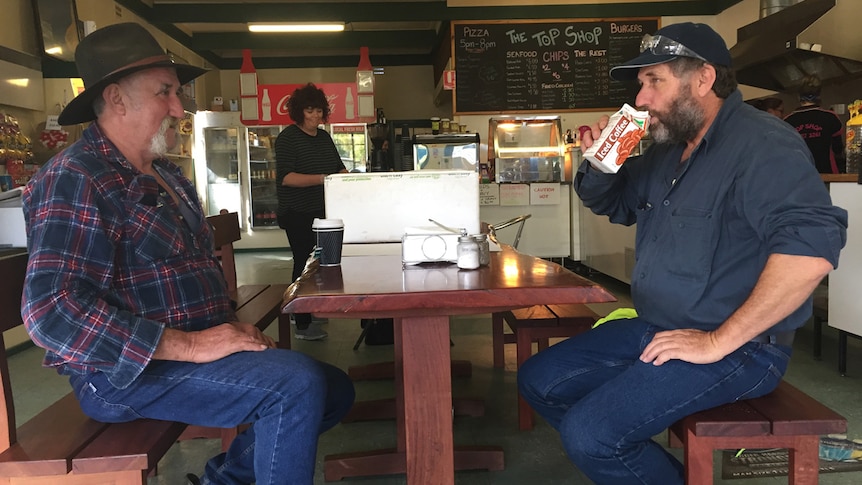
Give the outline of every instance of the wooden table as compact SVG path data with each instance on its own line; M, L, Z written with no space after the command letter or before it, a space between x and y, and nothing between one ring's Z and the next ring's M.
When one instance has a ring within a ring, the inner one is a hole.
M356 256L343 258L341 267L320 267L314 262L299 279L287 289L283 311L287 313L309 313L332 318L395 318L395 380L398 436L396 449L328 456L324 459L326 480L339 480L344 477L406 473L408 484L453 485L455 469L503 469L503 453L500 447L453 447L452 400L450 365L449 316L491 313L542 304L591 303L614 301L614 297L603 288L554 263L520 253L506 246L502 251L492 253L490 264L477 270L464 271L451 264L403 267L399 256Z

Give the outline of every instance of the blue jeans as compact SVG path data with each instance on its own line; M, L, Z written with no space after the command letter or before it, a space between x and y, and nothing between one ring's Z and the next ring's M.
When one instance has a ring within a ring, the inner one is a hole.
M123 422L141 418L159 419L218 428L230 428L245 423L253 424L232 442L227 452L216 456L207 463L203 483L224 484L312 484L319 434L337 424L350 408L354 399L353 385L344 372L330 365L316 361L301 353L276 348L258 352L240 352L211 363L203 364L154 360L136 381L126 389L114 388L102 373L70 377L70 381L84 412L94 419L105 422Z
M717 363L700 365L673 359L660 366L641 362L639 356L655 334L663 329L637 318L609 322L589 331L559 343L531 357L518 369L518 384L521 395L559 432L566 453L581 471L598 484L640 484L671 485L684 483L683 465L651 438L682 418L695 412L737 400L757 397L771 392L779 383L787 367L791 350L787 347L749 342Z

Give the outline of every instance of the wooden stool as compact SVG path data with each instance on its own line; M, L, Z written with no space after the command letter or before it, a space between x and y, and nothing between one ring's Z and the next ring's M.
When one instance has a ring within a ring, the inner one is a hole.
M696 413L681 420L669 428L669 444L674 447L684 446L686 485L711 485L713 481L713 452L717 449L727 449L788 448L789 456L788 484L797 485L817 484L819 468L819 436L847 432L847 419L783 380L772 393L753 399L734 402Z
M566 304L564 305L538 305L531 307L492 314L492 331L494 367L503 367L505 358L503 347L505 343L516 343L517 366L520 367L532 354L532 343L536 341L539 351L546 349L549 345L549 338L570 337L590 329L599 316L584 304ZM533 427L532 409L519 393L518 400L519 430L527 430ZM503 321L506 321L513 334L503 334Z

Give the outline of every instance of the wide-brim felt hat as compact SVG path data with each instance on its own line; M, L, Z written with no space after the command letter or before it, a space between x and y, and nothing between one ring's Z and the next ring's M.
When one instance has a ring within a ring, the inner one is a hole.
M669 25L655 32L654 36L661 36L672 40L686 47L711 64L719 66L731 67L732 63L731 57L725 42L721 36L708 25L700 23L685 22ZM610 77L618 81L630 81L636 79L640 68L664 63L682 56L679 55L662 55L653 53L650 49L646 49L635 58L610 69Z
M73 99L63 110L58 119L59 125L69 125L93 121L96 117L93 108L93 103L101 94L105 87L132 73L146 69L162 67L175 68L181 86L208 71L203 68L186 64L175 63L158 42L142 25L135 23L117 23L97 30L83 39L76 48L75 59L78 72L84 83L85 90Z

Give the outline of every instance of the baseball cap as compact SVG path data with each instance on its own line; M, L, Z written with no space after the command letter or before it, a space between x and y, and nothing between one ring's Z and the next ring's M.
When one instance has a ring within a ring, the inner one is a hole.
M731 67L731 57L723 38L706 24L686 22L666 26L651 35L645 35L641 43L641 52L639 56L621 65L613 67L610 71L610 76L614 79L620 81L628 81L636 79L639 68L665 63L679 57L689 57L701 59L711 64Z

